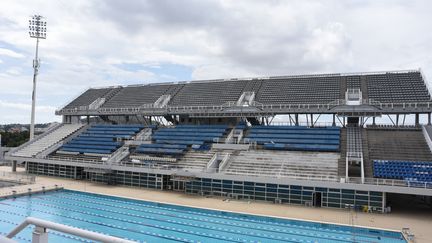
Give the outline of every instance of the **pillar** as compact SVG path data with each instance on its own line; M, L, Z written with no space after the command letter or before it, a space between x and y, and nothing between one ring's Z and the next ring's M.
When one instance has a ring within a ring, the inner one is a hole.
M387 199L387 195L386 192L383 192L382 197L382 213L386 213L386 209L387 205L386 203Z
M333 114L333 119L332 126L336 126L336 114Z
M315 127L314 126L313 114L310 114L311 126L311 127Z
M431 113L428 113L428 121L427 125L431 125Z
M346 117L344 115L343 120L343 127L345 127L346 121Z
M48 233L46 228L45 227L37 226L34 229L32 236L32 242L41 243L48 243Z
M14 160L12 162L12 172L16 172L17 168L17 162L18 161Z
M376 124L376 117L374 115L373 120L373 121L372 125L375 126Z
M419 113L416 113L415 116L415 126L419 126Z
M396 114L396 126L399 126L399 114Z
M298 114L295 114L295 125L298 126L299 124Z

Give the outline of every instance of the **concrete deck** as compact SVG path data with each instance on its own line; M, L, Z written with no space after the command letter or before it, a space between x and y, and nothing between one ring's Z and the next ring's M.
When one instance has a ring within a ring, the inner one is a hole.
M149 189L105 185L82 181L42 176L37 176L34 186L39 187L44 186L52 188L55 185L68 189L130 198L196 207L238 212L294 219L317 221L339 224L387 229L399 231L404 227L408 227L415 236L416 243L427 243L431 242L432 236L432 211L429 207L422 210L409 210L387 214L371 214L338 209L316 208L310 208L302 206L285 205L273 204L264 202L228 201L221 198L208 198L186 194L178 192L153 190ZM0 171L5 170L10 171L10 167L0 167ZM23 173L22 169L17 173ZM3 190L12 190L8 189L3 188Z

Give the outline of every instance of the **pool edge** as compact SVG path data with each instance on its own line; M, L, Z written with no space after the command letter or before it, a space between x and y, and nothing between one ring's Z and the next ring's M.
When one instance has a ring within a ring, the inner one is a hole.
M270 217L278 219L290 220L297 221L303 221L311 223L317 223L334 225L348 227L352 227L366 229L370 229L400 233L403 237L403 238L407 243L411 242L406 239L406 238L402 231L390 229L381 228L377 227L369 227L356 225L352 225L340 223L336 223L325 221L314 220L294 218L289 217L277 216L261 214L245 212L241 212L228 210L224 210L212 208L195 206L190 205L186 204L180 204L154 200L151 201L127 196L112 195L104 193L84 191L83 190L71 189L64 188L63 190L76 191L85 193L89 193L98 195L114 197L124 198L132 200L142 201L146 202L157 203L172 205L182 207L187 207L205 210L219 211L224 212L238 214L243 214L262 217Z

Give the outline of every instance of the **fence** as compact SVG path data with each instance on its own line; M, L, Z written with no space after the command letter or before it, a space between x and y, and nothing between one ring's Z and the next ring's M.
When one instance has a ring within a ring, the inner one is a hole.
M9 172L0 172L0 181L17 182L15 183L24 184L30 184L35 182L35 176L31 175L21 174Z

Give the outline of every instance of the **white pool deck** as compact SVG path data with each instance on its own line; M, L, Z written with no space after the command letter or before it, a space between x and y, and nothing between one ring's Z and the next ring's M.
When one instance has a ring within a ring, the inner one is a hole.
M432 210L428 209L415 211L403 212L393 212L389 214L376 214L357 212L341 209L315 208L282 204L275 204L253 201L249 202L245 201L227 201L222 198L213 197L209 198L170 191L162 191L150 189L116 186L111 186L83 181L42 176L36 176L36 184L4 188L0 188L0 195L5 195L13 190L26 192L30 188L34 191L40 190L43 186L46 188L62 187L68 189L130 198L196 207L245 213L278 217L303 220L318 221L339 224L386 229L400 231L404 228L410 228L410 230L415 236L415 242L420 243L428 243L432 242ZM10 167L0 166L0 171L10 171ZM18 173L24 173L20 167Z

